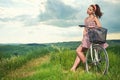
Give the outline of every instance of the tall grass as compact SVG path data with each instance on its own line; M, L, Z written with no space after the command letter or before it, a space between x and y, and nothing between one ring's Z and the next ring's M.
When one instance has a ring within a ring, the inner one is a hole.
M30 60L33 59L34 59L41 56L41 57L49 53L49 52L48 48L38 48L35 50L31 50L26 53L26 55L19 55L17 56L13 55L12 57L8 58L2 58L0 62L0 79L4 76L9 72L16 69L16 68L20 67Z
M120 46L112 46L107 49L108 53L110 66L109 65L109 70L107 75L97 75L93 73L89 73L85 72L84 67L82 63L79 65L77 70L75 71L77 72L71 72L70 69L72 66L74 62L76 55L76 54L75 50L56 46L52 45L52 47L45 48L41 50L42 49L37 49L39 50L29 52L26 56L16 56L11 58L5 62L4 61L4 66L3 65L0 65L0 70L5 66L10 66L6 68L8 68L9 71L19 67L28 61L32 59L34 59L40 56L44 56L45 55L41 53L50 53L50 59L47 59L47 62L45 62L36 67L35 67L31 70L34 70L34 74L29 76L25 77L14 78L14 80L119 80L120 78L120 70L119 68L120 64L119 60L120 62ZM5 80L9 79L10 78L4 77ZM17 65L16 66L16 67L13 66ZM3 69L6 70L8 70L7 69ZM11 79L13 79L12 76ZM6 62L6 65L5 64Z
M75 75L81 74L83 76L88 76L87 79L86 78L86 77L77 76L76 75L77 79L73 78L73 80L78 80L76 79L84 80L86 80L84 79L89 80L88 77L93 80L97 79L98 80L119 80L120 78L120 68L119 70L120 64L120 57L119 59L120 55L120 46L112 46L107 49L109 58L109 70L108 74L104 76L102 75L97 76L94 74L87 74L86 72L82 73L80 72L84 70L82 62L81 64L80 64L77 71L79 72L79 73ZM51 54L51 63L58 65L62 65L61 66L64 71L66 71L70 70L71 66L72 66L76 55L75 50L72 50L67 49L60 51L61 52ZM66 80L66 78L62 79L65 80ZM89 77L92 76L94 77Z
M62 69L69 70L73 63L71 62L74 62L75 56L75 50L65 49L64 50L60 52L54 53L51 54L51 63L55 64L59 64L64 68Z

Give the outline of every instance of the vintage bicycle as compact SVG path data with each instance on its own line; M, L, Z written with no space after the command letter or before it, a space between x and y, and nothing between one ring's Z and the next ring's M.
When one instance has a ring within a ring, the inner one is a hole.
M84 25L79 25L79 27L85 27L88 31L89 39L91 43L90 47L87 51L86 56L86 67L85 67L87 72L90 73L103 74L107 74L109 66L109 60L108 55L106 49L101 46L101 44L105 43L106 41L107 29L100 27L102 28L90 28Z

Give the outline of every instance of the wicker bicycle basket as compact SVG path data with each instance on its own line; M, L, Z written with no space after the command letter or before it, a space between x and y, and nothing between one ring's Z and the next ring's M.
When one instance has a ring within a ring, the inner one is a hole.
M90 42L98 44L101 44L106 42L107 30L108 29L104 28L100 27L102 28L92 28L88 30L88 33Z

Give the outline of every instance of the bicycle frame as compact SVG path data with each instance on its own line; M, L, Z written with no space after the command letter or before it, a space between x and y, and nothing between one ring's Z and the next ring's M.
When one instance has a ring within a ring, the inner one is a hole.
M93 44L91 44L90 47L90 53L92 61L93 63Z
M96 53L93 53L93 45L95 44L91 43L90 48L90 53L93 64L96 60L98 62L99 61L98 58L97 50L95 48L94 51ZM96 58L93 58L93 54L94 56Z

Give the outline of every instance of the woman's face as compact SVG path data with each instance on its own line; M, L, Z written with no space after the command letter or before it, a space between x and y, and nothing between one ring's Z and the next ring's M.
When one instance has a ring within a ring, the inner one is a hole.
M88 10L87 8L87 14L92 15L90 14L94 14L94 11L92 6L89 6Z

